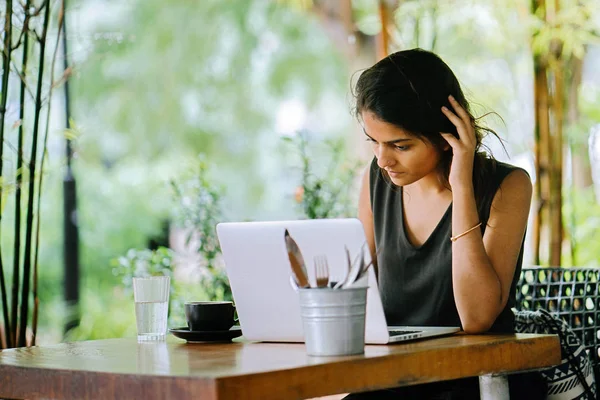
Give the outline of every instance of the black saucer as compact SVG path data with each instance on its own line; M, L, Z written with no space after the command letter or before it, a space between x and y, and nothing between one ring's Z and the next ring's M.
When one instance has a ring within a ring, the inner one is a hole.
M188 342L228 342L232 339L242 335L241 327L237 326L234 326L228 330L220 331L190 331L188 327L173 328L168 330L175 336L185 340Z

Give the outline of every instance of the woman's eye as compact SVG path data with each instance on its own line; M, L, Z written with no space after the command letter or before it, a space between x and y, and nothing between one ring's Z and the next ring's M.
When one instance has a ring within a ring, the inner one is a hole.
M401 151L405 151L409 149L411 147L409 146L395 146L396 149Z

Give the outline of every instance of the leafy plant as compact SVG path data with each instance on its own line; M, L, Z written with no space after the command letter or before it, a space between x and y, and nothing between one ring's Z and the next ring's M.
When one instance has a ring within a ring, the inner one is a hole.
M216 233L216 224L223 221L222 201L224 189L213 182L209 175L209 166L204 156L200 156L196 170L179 182L175 181L171 182L178 205L175 217L176 224L188 230L186 241L188 245L192 243L197 244L197 251L201 258L199 267L202 271L201 276L201 285L210 300L231 300L232 296L230 286L221 261L221 251Z
M357 160L347 161L343 139L327 139L320 143L311 143L307 132L300 132L292 137L284 136L283 140L291 145L299 157L301 166L301 185L296 188L295 199L300 204L303 215L307 218L312 219L343 217L355 215L351 193L353 186L353 182L360 164ZM325 153L319 158L318 149ZM324 158L328 159L323 163L319 162ZM317 166L326 167L320 170Z

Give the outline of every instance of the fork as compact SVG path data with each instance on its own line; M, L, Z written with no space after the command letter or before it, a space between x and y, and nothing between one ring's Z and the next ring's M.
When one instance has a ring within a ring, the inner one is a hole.
M329 271L327 259L325 255L319 255L314 257L315 277L317 287L320 288L327 287L329 283Z

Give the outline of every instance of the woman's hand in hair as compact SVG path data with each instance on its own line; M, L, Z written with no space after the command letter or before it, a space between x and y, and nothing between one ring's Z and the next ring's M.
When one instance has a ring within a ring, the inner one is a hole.
M442 111L452 123L456 126L459 138L449 133L439 132L452 148L453 156L449 177L449 182L453 190L463 186L468 188L472 188L472 183L473 165L476 146L476 139L474 126L470 116L458 102L451 96L449 96L449 101L453 108L454 112L443 106Z

